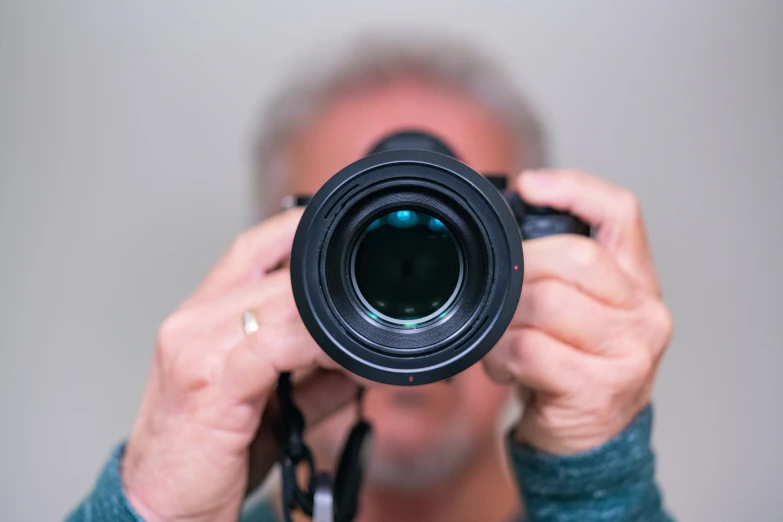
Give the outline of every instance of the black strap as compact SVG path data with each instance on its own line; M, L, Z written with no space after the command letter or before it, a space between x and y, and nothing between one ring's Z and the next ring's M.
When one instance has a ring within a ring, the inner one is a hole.
M282 482L282 501L284 522L292 522L292 512L299 509L312 518L317 485L329 480L329 475L323 472L316 474L313 456L304 439L305 421L301 412L293 401L292 394L292 386L290 373L283 373L278 380L277 392L282 411L282 428L278 436ZM371 438L371 426L363 417L362 398L364 394L360 393L358 420L352 429L344 447L339 463L334 484L334 522L351 522L355 516L358 509L358 497ZM299 466L304 463L307 467L307 485L304 489L299 484L296 473Z

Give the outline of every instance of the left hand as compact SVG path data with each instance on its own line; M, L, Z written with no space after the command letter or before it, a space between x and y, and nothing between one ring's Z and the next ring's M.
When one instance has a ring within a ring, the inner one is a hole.
M630 192L578 171L554 170L522 173L517 183L521 196L531 204L547 206L570 212L594 226L596 233L592 239L574 235L561 235L526 241L524 247L525 266L524 283L520 303L510 327L496 347L484 359L485 367L492 378L501 383L516 382L525 402L524 414L515 432L517 441L553 454L573 454L599 446L621 432L649 402L656 370L671 336L673 319L662 301L637 199Z

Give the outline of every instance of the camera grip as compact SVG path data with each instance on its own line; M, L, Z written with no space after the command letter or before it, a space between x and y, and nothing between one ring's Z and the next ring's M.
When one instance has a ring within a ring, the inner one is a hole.
M576 234L590 237L590 226L572 214L560 211L549 207L536 206L525 203L517 193L505 191L503 194L519 225L524 240L548 236L556 234Z

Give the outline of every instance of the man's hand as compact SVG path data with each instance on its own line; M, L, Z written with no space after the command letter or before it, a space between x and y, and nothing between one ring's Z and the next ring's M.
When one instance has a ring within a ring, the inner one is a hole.
M524 245L525 271L521 300L510 329L483 361L491 377L503 383L517 382L525 402L524 414L515 432L517 441L554 454L573 454L599 446L623 430L649 401L656 369L670 338L673 324L668 310L662 302L637 200L630 192L580 172L572 171L538 171L522 173L518 181L519 192L527 202L570 212L594 226L597 231L593 239L572 235L560 235L526 241Z
M179 309L163 323L158 338L154 360L140 410L126 448L122 469L123 484L129 500L138 513L148 522L171 521L236 521L247 487L264 476L274 462L275 450L271 426L260 425L263 413L270 414L269 402L280 372L318 368L294 388L294 397L310 425L349 402L356 394L359 386L340 373L323 369L337 367L311 339L297 312L290 285L289 271L278 267L288 258L301 211L293 210L272 218L240 236L199 288ZM259 330L246 336L241 323L244 311L252 310L258 318Z

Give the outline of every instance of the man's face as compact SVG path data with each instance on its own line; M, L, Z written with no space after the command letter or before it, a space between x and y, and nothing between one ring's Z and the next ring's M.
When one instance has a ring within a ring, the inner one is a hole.
M513 172L517 167L516 148L507 130L482 106L464 94L421 81L407 80L343 95L315 116L293 142L289 151L291 174L285 181L286 194L313 194L327 180L344 167L362 157L381 138L398 130L420 130L430 132L446 142L464 162L480 172ZM365 396L365 413L375 428L369 480L397 487L423 487L439 481L466 465L482 451L493 451L498 420L509 398L509 389L492 383L479 363L449 381L416 387L397 387L385 386L371 389ZM341 447L348 428L355 418L353 412L346 410L312 432L312 443L320 459L330 464Z

